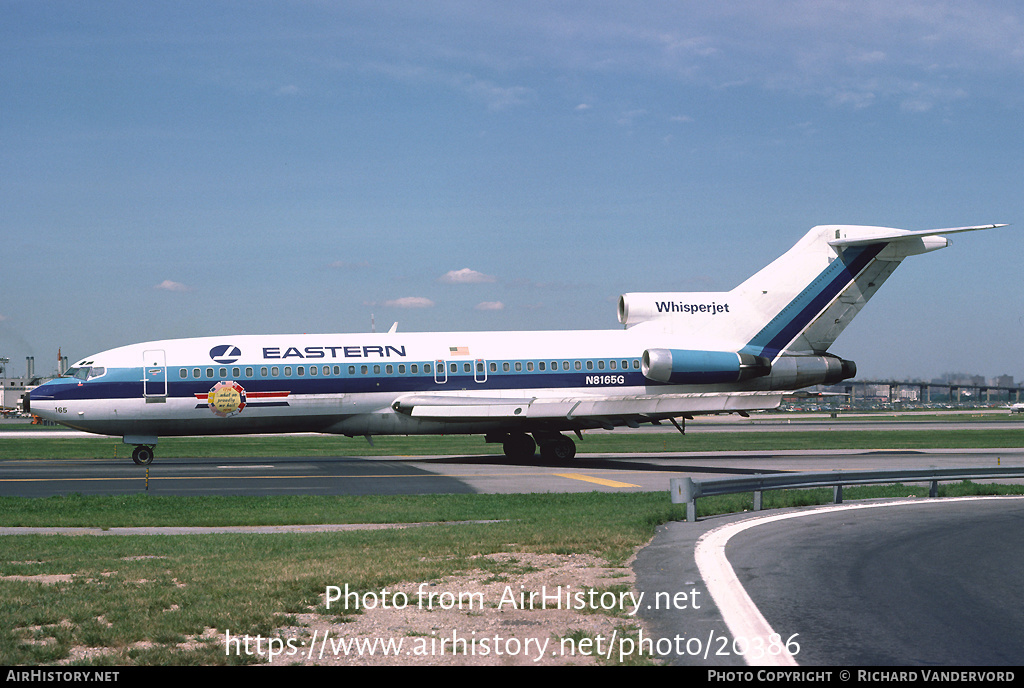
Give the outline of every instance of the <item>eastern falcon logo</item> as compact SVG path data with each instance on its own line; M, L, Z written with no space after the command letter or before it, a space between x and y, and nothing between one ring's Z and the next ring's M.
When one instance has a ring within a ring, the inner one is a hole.
M235 362L242 356L241 351L237 346L230 345L219 345L211 349L209 353L211 358L215 362L227 365Z

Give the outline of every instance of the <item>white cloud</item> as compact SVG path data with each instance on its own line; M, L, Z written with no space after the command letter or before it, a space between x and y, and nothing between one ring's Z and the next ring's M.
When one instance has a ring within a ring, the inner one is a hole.
M843 90L833 94L830 101L833 105L840 106L849 106L855 109L861 109L871 106L875 101L876 96L873 92L866 91L854 92L856 91Z
M504 303L496 301L491 302L482 302L476 305L474 309L481 311L494 311L503 310L505 307Z
M916 98L910 98L903 101L900 106L901 110L905 112L918 113L928 112L933 107L933 103L929 102L928 100Z
M524 104L531 98L532 92L528 88L516 86L501 86L487 80L477 78L470 75L463 75L452 79L453 85L485 103L490 110L496 111Z
M377 63L369 66L371 70L387 75L394 79L411 83L439 84L484 103L489 110L498 111L525 104L535 98L532 90L523 86L502 85L466 72L454 72L444 68L435 68L418 65Z
M856 55L852 55L849 59L851 63L868 64L875 64L884 62L886 59L886 52L879 50L872 51L866 51Z
M450 284L490 283L496 282L496 278L468 268L450 271L438 279L440 282Z
M165 280L153 288L159 290L177 292L191 291L190 287L184 284L170 280Z
M385 301L383 305L387 307L406 308L427 308L435 306L434 302L429 299L422 297L404 297L392 300Z
M644 109L635 109L624 113L617 120L618 124L625 126L631 126L639 119L648 115L648 112Z
M328 266L333 269L350 270L368 268L370 264L366 261L351 262L338 260L331 262Z

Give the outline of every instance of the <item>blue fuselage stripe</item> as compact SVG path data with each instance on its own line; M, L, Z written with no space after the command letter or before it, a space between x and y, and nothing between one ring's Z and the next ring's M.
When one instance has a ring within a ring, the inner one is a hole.
M472 373L450 373L439 381L431 374L357 374L352 376L252 378L223 378L239 383L248 394L263 393L287 393L291 396L302 395L332 395L383 392L387 393L560 388L626 387L661 384L645 378L639 370L604 370L528 372L488 372L486 378L478 382ZM82 400L143 399L144 393L142 380L98 379L82 383L53 381L33 392L35 400ZM222 378L181 380L167 379L166 397L193 399L198 395L206 395ZM263 400L250 398L246 405L255 407L286 406L287 402L281 398Z

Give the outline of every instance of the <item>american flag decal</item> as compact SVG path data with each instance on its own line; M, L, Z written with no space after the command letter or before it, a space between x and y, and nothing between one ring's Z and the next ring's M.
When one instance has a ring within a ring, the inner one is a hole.
M470 356L469 347L462 347L449 347L450 354L460 356Z

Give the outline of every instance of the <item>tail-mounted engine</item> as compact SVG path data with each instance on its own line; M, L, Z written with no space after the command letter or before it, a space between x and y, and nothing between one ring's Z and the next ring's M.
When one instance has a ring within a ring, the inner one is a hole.
M647 293L627 293L619 297L617 310L619 322L628 327L644 322L670 317L689 316L709 317L734 313L742 300L736 294L716 292L649 292Z
M644 352L641 367L643 374L649 379L660 382L679 384L706 384L733 383L770 374L773 365L766 357L734 352L666 349L649 349Z
M817 384L831 385L856 376L856 363L829 354L817 355L782 355L772 361L765 357L739 352L665 349L648 349L643 353L641 370L644 376L653 381L674 384L726 384L747 381L746 389L779 391L796 389Z
M776 390L793 390L817 384L831 385L856 376L857 370L855 362L846 360L830 354L822 355L781 355L773 362L771 375L763 380L770 385L765 389Z

